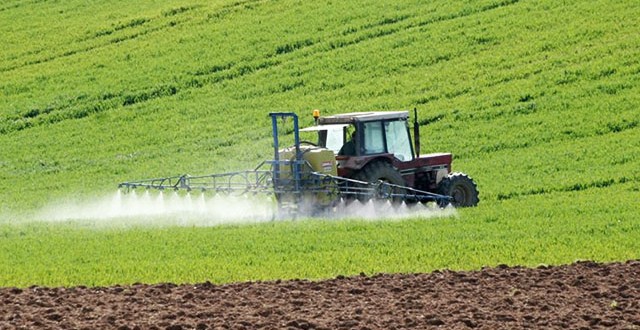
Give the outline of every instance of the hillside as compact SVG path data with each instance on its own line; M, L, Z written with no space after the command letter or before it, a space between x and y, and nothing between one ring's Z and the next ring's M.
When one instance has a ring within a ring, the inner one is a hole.
M0 56L0 144L0 188L4 210L38 206L51 196L102 191L125 179L181 173L209 173L252 166L269 156L270 131L266 114L270 111L297 111L309 125L309 109L318 108L325 114L349 111L419 108L423 125L423 151L453 151L456 168L472 174L481 186L483 200L487 203L518 196L614 185L638 182L638 72L638 6L630 2L490 1L437 1L427 5L409 1L388 3L373 1L324 4L286 1L153 2L135 4L125 1L96 5L77 0L61 3L8 1L0 5L0 32L5 40Z
M419 109L423 152L448 151L454 154L454 170L469 173L477 183L482 197L478 208L459 210L461 222L446 221L447 231L463 223L470 226L451 236L483 243L485 248L510 246L512 241L532 249L487 256L493 262L567 262L587 258L601 261L638 258L640 167L640 20L640 6L632 1L481 0L477 1L282 1L111 1L97 4L79 0L61 1L0 1L0 96L0 221L7 224L29 216L30 212L60 199L112 194L120 181L187 173L204 174L252 168L271 155L271 129L267 114L272 111L296 111L305 126L312 123L311 110L318 108L324 115L350 111ZM497 229L470 239L468 229L479 231ZM544 259L550 250L559 250L552 260ZM564 235L550 243L550 234L559 232ZM434 233L445 227L431 227L425 232ZM593 237L593 242L580 242L582 236ZM485 261L471 258L475 267ZM357 264L347 271L358 273ZM426 267L452 266L446 263Z

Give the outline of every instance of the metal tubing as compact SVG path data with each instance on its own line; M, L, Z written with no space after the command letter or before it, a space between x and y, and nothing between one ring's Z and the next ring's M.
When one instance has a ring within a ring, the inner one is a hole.
M274 178L274 184L279 182L279 174L280 170L279 159L279 144L278 137L277 120L278 116L274 113L270 113L272 121L272 131L274 147L274 175L273 180Z
M285 118L289 117L293 118L293 122L295 153L295 160L293 164L292 169L294 180L294 191L298 193L302 190L301 183L301 170L302 154L300 148L299 127L297 114L290 112L273 112L268 115L270 115L272 119L272 131L274 143L274 158L275 162L274 167L274 180L276 183L280 183L280 179L279 174L280 172L279 155L278 126L277 121L278 118Z

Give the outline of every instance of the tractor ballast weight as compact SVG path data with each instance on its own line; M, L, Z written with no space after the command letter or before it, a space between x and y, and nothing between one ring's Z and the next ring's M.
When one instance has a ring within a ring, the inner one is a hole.
M303 130L299 129L298 116L291 112L274 112L269 114L272 124L273 146L273 159L264 161L253 170L196 176L184 175L162 178L123 182L119 184L119 188L127 190L139 188L150 189L198 190L232 195L259 194L273 195L278 204L278 209L283 216L320 215L332 211L338 202L356 200L365 201L373 199L412 203L432 201L443 207L451 203L460 206L472 206L477 204L477 192L475 184L467 175L451 174L451 154L432 154L415 158L411 141L396 141L403 146L402 154L394 154L380 137L367 136L365 124L395 122L391 124L397 132L402 124L409 138L406 112L388 112L360 113L321 117L314 112L317 125ZM354 123L362 128L361 136L363 143L356 143L358 148L366 148L371 141L383 141L375 153L362 149L355 155L336 155L336 147L327 146L328 132L322 128L340 129L344 140L348 126ZM292 118L294 144L285 148L280 147L280 129L277 121L285 121ZM318 144L300 140L300 131L318 131ZM374 131L381 134L383 138L388 138L391 134L379 129ZM456 203L456 197L465 199L463 203ZM345 120L350 115L353 120Z

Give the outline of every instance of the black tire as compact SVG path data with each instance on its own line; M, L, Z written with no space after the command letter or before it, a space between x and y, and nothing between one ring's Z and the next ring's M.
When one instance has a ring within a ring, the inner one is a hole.
M476 183L467 174L456 172L455 173L451 173L438 184L438 194L450 196L453 198L451 204L455 207L475 207L479 202L478 192Z
M400 173L390 164L384 161L373 161L367 165L352 177L356 180L374 183L381 181L400 186L406 186L405 182ZM370 196L363 195L357 197L361 201L367 201L372 197ZM396 189L391 193L403 193ZM397 202L402 200L397 198L392 201Z

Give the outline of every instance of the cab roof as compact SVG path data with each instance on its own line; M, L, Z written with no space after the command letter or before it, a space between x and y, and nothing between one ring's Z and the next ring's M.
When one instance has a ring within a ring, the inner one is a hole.
M356 112L332 115L318 118L318 125L343 124L352 124L356 122L381 121L382 120L395 120L393 119L406 120L408 117L408 111L373 111L369 112Z

